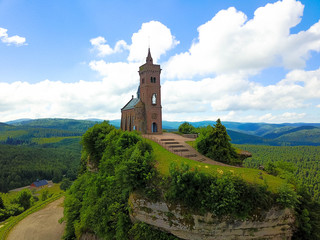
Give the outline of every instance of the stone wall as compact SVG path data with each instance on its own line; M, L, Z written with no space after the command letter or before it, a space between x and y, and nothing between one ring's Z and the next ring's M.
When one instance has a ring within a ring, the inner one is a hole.
M249 220L220 220L208 213L203 216L192 214L179 206L171 206L164 202L150 202L136 194L131 194L129 201L131 208L130 216L132 221L141 221L154 226L164 231L169 232L178 237L184 239L191 239L222 240L235 239L239 240L258 239L268 239L281 240L285 239L290 240L292 236L292 226L295 220L293 212L289 209L277 210L274 208L267 212L261 214L260 220L251 221Z

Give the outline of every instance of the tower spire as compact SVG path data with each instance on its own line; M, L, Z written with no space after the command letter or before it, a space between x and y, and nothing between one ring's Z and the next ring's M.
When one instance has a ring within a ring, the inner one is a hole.
M153 64L153 60L151 56L150 47L148 49L148 54L146 59L146 63L148 63Z

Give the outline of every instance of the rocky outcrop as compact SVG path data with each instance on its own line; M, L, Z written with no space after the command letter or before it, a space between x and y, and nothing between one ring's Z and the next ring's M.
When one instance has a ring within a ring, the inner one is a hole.
M179 206L173 206L161 201L155 202L151 202L136 194L131 194L129 201L131 208L130 216L132 221L141 221L154 226L164 231L169 232L178 237L184 239L226 240L231 239L243 240L254 239L287 239L287 240L291 239L293 231L292 229L292 225L295 219L292 210L286 209L278 210L274 208L266 212L262 213L258 220L221 220L209 213L201 215L192 214Z

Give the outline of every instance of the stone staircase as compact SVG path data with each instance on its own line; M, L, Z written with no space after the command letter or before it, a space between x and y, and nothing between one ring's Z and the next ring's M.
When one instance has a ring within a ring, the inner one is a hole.
M228 165L213 160L206 157L201 154L194 149L193 147L186 143L186 141L194 141L194 139L184 137L177 134L169 133L165 133L161 134L155 135L148 134L150 135L143 135L143 137L151 140L157 143L169 151L179 156L200 162L203 162L208 164L217 165L227 166Z

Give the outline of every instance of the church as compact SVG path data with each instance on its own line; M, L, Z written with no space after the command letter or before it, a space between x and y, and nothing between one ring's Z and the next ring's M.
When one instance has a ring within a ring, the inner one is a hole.
M132 96L132 98L121 110L121 129L127 131L131 131L136 130L141 132L145 134L162 134L162 114L161 97L160 74L161 72L160 65L153 64L153 60L149 48L148 50L148 54L146 58L146 63L139 67L140 83L137 93L137 97Z

